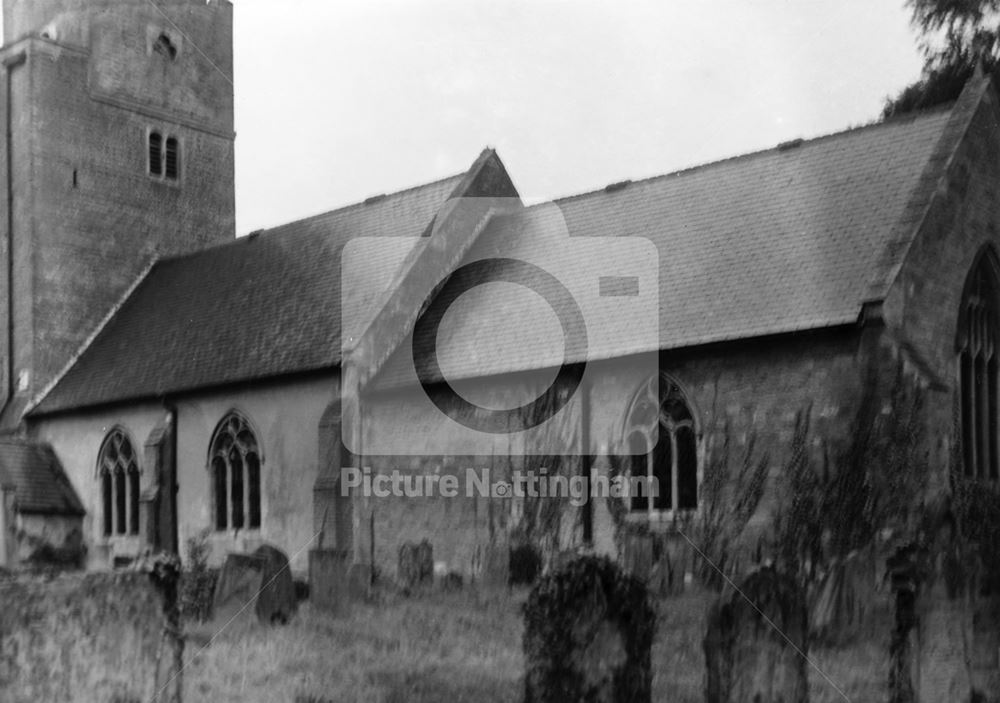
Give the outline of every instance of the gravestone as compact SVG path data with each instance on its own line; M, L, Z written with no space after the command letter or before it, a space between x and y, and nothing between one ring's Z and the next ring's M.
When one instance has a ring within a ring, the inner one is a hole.
M651 699L651 648L655 625L655 617L644 585L606 558L585 556L540 579L533 589L524 608L525 703L556 701L605 701L609 703L648 703Z
M287 557L278 549L269 545L263 545L252 554L229 553L218 578L213 600L213 612L217 621L228 622L235 618L253 614L262 624L282 624L288 621L297 609L294 585Z
M398 552L398 576L401 587L407 591L432 582L434 572L433 549L429 541L425 539L418 544L408 542L401 545Z
M756 571L743 581L739 592L720 599L710 610L704 648L706 662L705 699L707 703L746 703L754 701L767 701L773 703L805 703L808 699L808 632L805 594L794 579L771 568Z

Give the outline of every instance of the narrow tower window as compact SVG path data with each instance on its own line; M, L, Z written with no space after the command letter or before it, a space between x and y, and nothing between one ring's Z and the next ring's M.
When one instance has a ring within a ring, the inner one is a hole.
M165 178L173 180L177 180L179 173L180 161L180 157L178 141L175 137L168 137L166 141L165 152Z
M163 172L163 139L161 134L157 132L150 132L148 139L148 145L149 173L154 176L161 176Z
M176 136L166 136L157 131L150 131L148 135L148 165L149 175L156 178L174 181L180 180L181 166L181 142Z

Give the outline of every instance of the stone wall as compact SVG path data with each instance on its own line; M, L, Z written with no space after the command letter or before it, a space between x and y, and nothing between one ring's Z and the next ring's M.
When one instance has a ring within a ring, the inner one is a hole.
M177 665L175 644L164 613L164 596L146 573L130 573L67 575L51 580L39 577L3 578L0 582L0 600L5 604L0 614L0 698L8 703L25 703L37 701L171 701L181 679L171 679Z
M221 566L228 552L251 552L266 541L288 553L294 573L304 574L317 532L314 528L312 502L317 473L318 427L325 408L338 394L337 376L324 374L308 378L240 386L176 398L173 402L177 415L178 535L182 556L186 554L185 541L207 529L211 566ZM142 549L138 537L125 536L106 538L101 534L101 506L96 464L102 442L110 428L123 427L138 452L161 426L168 412L162 404L149 402L44 418L33 425L36 438L51 444L87 511L83 528L93 567L105 567L114 556L134 556ZM262 454L262 528L214 531L212 492L208 469L209 445L217 425L229 411L235 409L245 416L256 430ZM155 480L149 456L140 455L140 485L145 491Z
M766 497L750 523L755 531L768 528L798 412L809 409L817 453L822 439L832 453L845 441L860 396L869 343L880 331L850 327L662 354L661 368L680 385L696 418L700 467L719 449L728 431L732 453L739 456L752 434L756 434L756 454L769 460ZM500 497L467 496L463 489L458 498L357 497L355 508L355 547L362 562L373 558L381 574L394 574L397 549L403 542L427 539L434 545L435 560L473 577L482 571L483 556L491 545L505 544L524 519L525 501ZM400 469L404 474L433 475L461 474L466 467L489 468L493 479L502 479L526 464L522 457L508 458L505 446L488 456L463 456L457 447L451 453L433 454L435 424L421 414L419 389L380 394L372 398L366 428L372 432L391 428L396 444L428 451L428 455L364 456L364 464L377 473ZM594 363L586 383L560 414L567 445L577 447L585 436L594 455L606 454L611 443L622 441L628 402L646 378L628 358ZM558 528L548 546L552 552L582 544L585 537L584 519L589 519L592 540L599 553L616 554L619 548L618 527L604 499L592 502L590 516L563 500ZM505 385L527 382L519 378L483 380L480 395L498 401L508 392ZM563 471L579 473L582 460L574 456ZM501 438L516 451L523 437ZM598 458L593 467L607 473L608 463Z

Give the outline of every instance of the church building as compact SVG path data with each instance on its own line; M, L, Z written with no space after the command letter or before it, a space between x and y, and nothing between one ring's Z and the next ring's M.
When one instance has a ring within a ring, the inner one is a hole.
M41 544L83 543L90 569L125 564L147 550L181 550L188 539L204 534L214 563L267 542L285 550L296 573L305 574L311 550L333 550L391 580L401 545L428 539L442 568L475 580L498 549L535 541L546 554L579 549L620 555L623 529L671 534L706 508L708 477L724 451L753 449L765 469L764 496L749 523L765 531L779 497L797 426L807 416L815 453L848 441L859 404L873 384L884 391L899 372L926 396L919 420L928 459L922 485L945 491L950 472L1000 481L997 334L1000 287L1000 97L989 78L975 77L954 104L645 180L621 183L547 203L525 205L497 152L487 148L465 172L239 238L234 232L233 103L231 3L219 0L134 0L4 0L0 166L0 218L7 233L0 238L0 414L1 561L12 566ZM493 494L382 496L345 484L345 466L377 475L456 476L471 466L502 480L530 467L565 476L642 476L658 480L657 496L539 501ZM540 269L557 280L529 300L517 290ZM545 421L498 409L537 395ZM566 344L531 346L561 324ZM563 317L566 290L580 305Z

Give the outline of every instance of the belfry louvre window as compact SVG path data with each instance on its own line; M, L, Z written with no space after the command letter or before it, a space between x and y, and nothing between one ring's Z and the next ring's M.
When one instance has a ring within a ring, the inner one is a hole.
M170 136L165 137L159 132L153 131L148 134L148 164L149 174L155 177L173 181L178 180L180 176L181 158L181 150L179 141L176 137Z
M149 174L156 176L162 176L163 172L163 159L162 155L163 145L163 138L161 134L157 132L150 132L148 139Z
M1000 287L997 276L997 261L992 252L988 250L981 255L966 284L959 319L958 338L962 442L964 473L968 476L996 480L1000 475L1000 454L998 450L998 433L1000 429L1000 416L998 412L998 316Z
M165 144L165 178L175 180L179 177L180 158L179 147L177 139L173 137L168 137Z
M646 494L629 496L630 508L633 513L647 513L651 515L696 509L698 504L698 483L697 440L693 416L679 387L669 377L661 376L649 380L640 389L631 403L626 422L626 444L629 457L629 471L632 478L644 477L655 480L658 490L655 496Z
M210 447L209 460L214 499L215 526L217 530L250 528L255 529L261 527L261 455L257 439L247 420L238 413L233 412L226 416L217 428Z
M98 472L101 489L102 518L103 534L106 538L115 535L137 535L139 531L139 471L132 444L122 429L115 429L107 436L102 446L98 460Z

